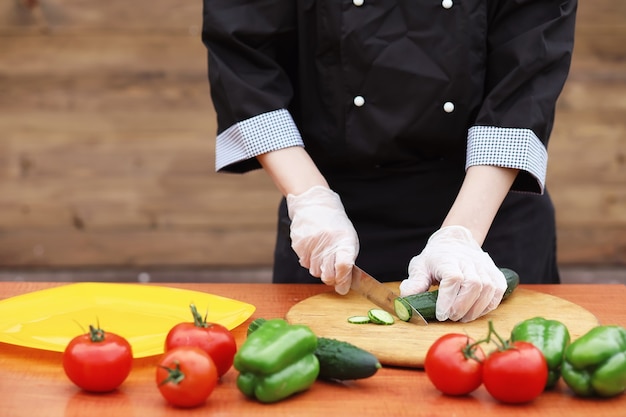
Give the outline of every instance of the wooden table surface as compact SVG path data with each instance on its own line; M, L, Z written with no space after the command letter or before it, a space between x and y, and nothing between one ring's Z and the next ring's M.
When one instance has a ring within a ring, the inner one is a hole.
M307 392L278 403L265 405L244 398L235 385L237 373L233 368L227 373L204 406L189 410L176 409L166 405L158 392L154 380L155 357L136 359L131 374L121 387L113 393L97 395L84 393L69 382L62 369L60 353L36 350L0 343L0 417L90 416L140 417L179 416L332 416L336 415L381 416L504 416L568 416L626 417L626 395L604 400L576 398L561 381L555 391L545 393L531 403L521 406L500 405L481 387L470 396L462 398L452 398L441 395L433 388L423 371L413 369L383 368L372 378L341 384L318 382ZM248 322L258 317L283 317L292 305L310 296L330 289L324 285L280 284L171 283L162 285L197 290L236 299L253 304L258 308L247 322L233 330L239 345L243 342ZM564 284L560 285L537 285L524 287L554 295L578 304L595 314L602 324L617 324L626 327L626 285ZM0 282L0 299L58 285L62 283Z

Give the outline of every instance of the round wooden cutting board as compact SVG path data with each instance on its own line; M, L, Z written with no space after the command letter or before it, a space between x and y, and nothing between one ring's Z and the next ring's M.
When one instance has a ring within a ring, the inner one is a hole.
M422 368L427 350L436 339L445 334L455 332L467 334L476 339L484 338L487 334L489 319L493 322L496 331L503 337L508 338L513 327L520 321L537 316L562 321L568 328L573 341L600 323L595 316L580 306L555 296L523 288L519 288L494 311L470 323L446 322L430 322L427 327L397 320L393 325L353 324L347 322L347 318L354 315L366 315L368 310L375 306L365 298L353 292L341 296L333 292L318 294L296 304L287 312L286 319L291 324L306 324L320 337L333 338L351 343L376 355L383 365L418 368ZM399 282L386 284L398 293Z

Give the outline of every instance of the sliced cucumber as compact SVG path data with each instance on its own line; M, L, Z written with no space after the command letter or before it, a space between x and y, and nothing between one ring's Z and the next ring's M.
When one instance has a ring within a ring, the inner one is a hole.
M394 307L396 314L400 320L409 321L413 315L413 311L411 306L408 301L401 297L399 297L394 300Z
M395 321L394 317L388 312L384 310L375 308L368 311L368 316L371 322L376 324L387 325L392 325Z
M347 319L348 322L354 324L366 324L371 322L370 318L367 316L358 315L356 316L352 316Z

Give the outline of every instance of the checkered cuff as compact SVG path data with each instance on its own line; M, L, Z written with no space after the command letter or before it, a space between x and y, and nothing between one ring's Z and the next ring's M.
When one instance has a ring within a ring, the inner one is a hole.
M294 146L304 146L300 133L289 112L285 108L266 113L244 120L233 125L216 137L216 170L218 171L229 165L250 159L268 152Z
M531 129L504 128L489 126L474 126L469 129L467 147L466 169L475 165L488 165L519 169L531 175L536 180L540 193L544 192L548 157L546 148Z

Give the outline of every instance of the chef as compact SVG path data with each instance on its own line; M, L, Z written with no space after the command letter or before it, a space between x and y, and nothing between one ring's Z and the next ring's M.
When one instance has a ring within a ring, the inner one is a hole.
M284 196L278 211L278 225L273 282L324 282L343 295L349 290L352 267L355 263L381 281L401 281L402 296L425 291L432 285L439 285L438 320L472 321L497 307L507 286L499 266L518 271L523 283L558 283L554 208L546 189L547 147L554 120L555 104L568 75L574 39L576 0L204 0L202 39L208 51L208 67L211 95L217 115L216 171L240 173L263 168Z

